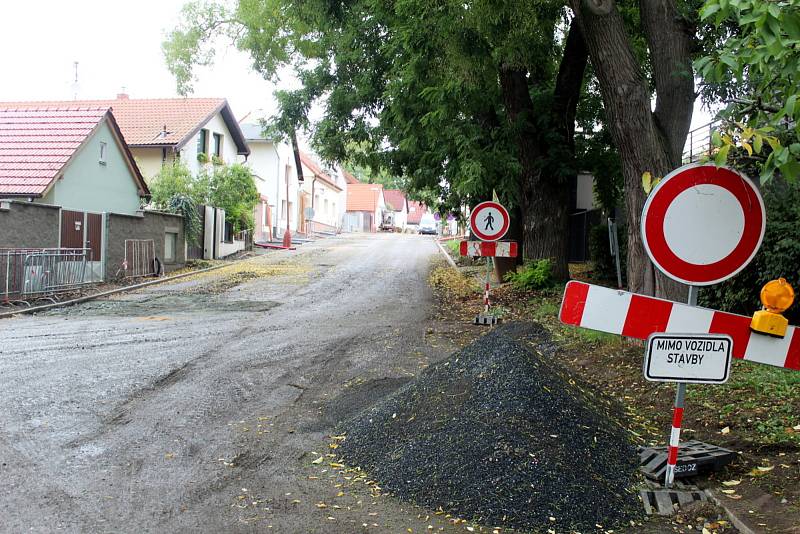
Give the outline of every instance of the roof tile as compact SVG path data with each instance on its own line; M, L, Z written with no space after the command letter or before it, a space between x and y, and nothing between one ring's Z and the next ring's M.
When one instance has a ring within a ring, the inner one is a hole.
M0 103L0 194L25 194L38 195L43 193L75 151L106 115L108 107L80 107L58 106L49 108L37 105L26 108L13 107L8 108Z
M384 198L388 208L389 205L393 211L403 211L406 207L406 199L405 194L400 190L392 189L384 190Z
M357 184L348 184L347 189L347 211L364 211L375 212L379 204L379 199L383 186L380 184L359 183Z
M75 118L84 117L91 120L92 109L103 108L111 108L122 133L129 146L153 146L176 145L182 142L204 124L211 115L226 108L226 100L222 98L191 98L137 99L119 98L111 100L15 102L0 104L3 108L21 108L27 111L44 110L43 113L70 110ZM232 122L229 126L239 131L231 133L235 137L239 136L243 146L239 147L239 153L249 153L238 125L231 115ZM0 137L4 132L4 122L0 119ZM43 119L41 123L47 127L50 123ZM9 109L9 118L13 118L13 111ZM56 126L47 128L52 130Z

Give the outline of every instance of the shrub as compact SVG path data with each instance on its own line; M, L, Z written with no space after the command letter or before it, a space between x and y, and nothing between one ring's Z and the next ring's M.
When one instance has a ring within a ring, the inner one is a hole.
M253 228L254 224L253 215L253 210L260 198L253 175L249 168L239 164L235 164L230 166L216 167L210 178L211 202L214 206L224 209L226 214L226 221L233 225L234 232Z
M199 244L199 238L202 232L199 215L198 207L191 197L181 194L176 194L171 198L167 208L170 212L181 214L184 222L184 229L187 242L193 246Z
M788 184L775 178L761 190L767 210L767 223L762 247L753 260L742 272L726 282L701 289L698 302L703 306L748 315L761 308L759 297L761 287L770 280L781 277L785 278L796 290L800 290L800 228L800 183ZM800 323L800 305L796 304L784 314L792 324Z
M539 260L528 260L514 272L506 273L505 280L511 283L514 288L521 290L530 290L541 289L553 286L554 282L552 275L552 262L548 259L541 259Z

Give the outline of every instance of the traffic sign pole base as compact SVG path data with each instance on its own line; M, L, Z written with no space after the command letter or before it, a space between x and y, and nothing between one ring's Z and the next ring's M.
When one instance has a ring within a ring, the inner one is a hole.
M501 319L497 317L490 315L480 314L475 318L474 323L476 325L496 325L500 323Z
M674 478L684 478L696 476L718 470L732 462L736 458L736 453L730 450L695 440L680 443ZM653 480L663 480L665 476L668 462L668 447L662 446L640 448L640 469L644 475Z

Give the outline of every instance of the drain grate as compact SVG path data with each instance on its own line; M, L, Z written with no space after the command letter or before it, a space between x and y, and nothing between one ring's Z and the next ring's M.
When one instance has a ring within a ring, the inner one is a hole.
M640 495L647 515L657 515L666 516L673 515L678 507L695 502L704 501L708 501L707 495L696 488L688 486L684 489L644 489L640 490Z
M693 440L681 443L675 471L675 478L687 478L718 470L735 460L736 453L728 449L698 441ZM641 470L649 479L660 480L664 479L666 469L668 452L666 446L660 447L643 447L639 449Z

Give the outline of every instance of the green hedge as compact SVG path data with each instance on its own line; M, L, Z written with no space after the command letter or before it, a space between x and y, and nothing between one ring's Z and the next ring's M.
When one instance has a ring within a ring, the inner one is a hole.
M701 289L699 296L700 305L712 308L748 315L761 308L759 297L760 290L764 283L783 276L800 294L800 184L787 184L774 179L768 186L763 188L762 192L767 208L767 224L763 243L759 252L750 264L741 273L724 283ZM800 298L785 314L791 324L798 324L800 320Z

